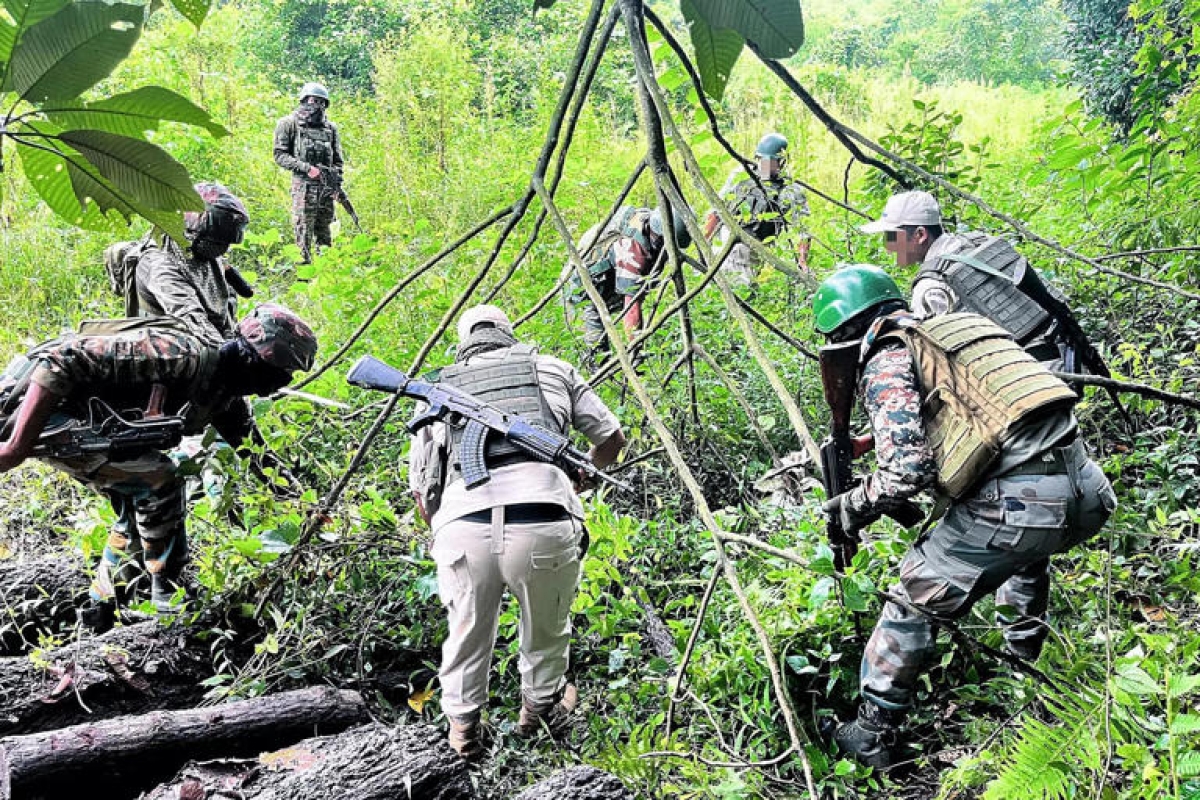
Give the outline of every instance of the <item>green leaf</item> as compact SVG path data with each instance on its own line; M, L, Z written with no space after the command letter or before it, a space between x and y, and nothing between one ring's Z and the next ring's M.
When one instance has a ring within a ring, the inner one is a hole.
M140 205L156 210L165 210L180 213L186 210L203 210L203 204L193 188L191 180L185 168L158 146L142 140L95 130L72 130L63 132L59 137L85 157L99 172L102 176Z
M1140 667L1134 664L1119 664L1115 670L1114 683L1120 689L1137 696L1150 696L1162 693L1163 688L1159 683Z
M681 0L681 8L690 30L697 68L705 92L715 99L721 99L734 65L744 46L744 39L737 31L713 27L694 5L695 0Z
M12 25L0 19L0 63L7 63L19 33L58 11L66 4L68 0L4 0L3 7L13 19ZM0 70L1 77L6 70Z
M800 0L740 0L734 3L727 0L688 0L711 29L736 31L743 39L754 43L765 58L786 59L796 53L804 42L804 26Z
M187 19L199 30L210 9L210 3L206 0L171 0L172 4L177 11Z
M78 2L66 6L25 31L13 48L8 72L0 90L16 92L21 98L32 102L70 100L109 75L128 54L140 35L144 11L141 6L128 4L108 4L100 2Z
M228 135L229 131L211 119L209 114L186 98L165 87L148 86L90 103L83 103L41 109L43 114L62 129L91 129L142 139L146 130L156 130L162 121L170 121L204 128L217 138Z
M1200 731L1200 715L1196 714L1180 714L1171 721L1169 732L1173 735L1181 736L1191 734Z

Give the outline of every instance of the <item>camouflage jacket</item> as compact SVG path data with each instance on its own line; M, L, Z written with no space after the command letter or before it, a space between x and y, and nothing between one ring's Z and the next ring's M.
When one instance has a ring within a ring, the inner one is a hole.
M202 260L191 257L169 238L165 237L160 241L148 246L137 263L136 283L141 315L150 317L169 316L177 319L206 344L215 346L232 337L235 326L236 298L225 279L222 265L219 260Z
M232 444L237 444L249 433L252 421L248 404L243 397L227 395L215 382L218 362L217 350L199 338L179 331L152 327L142 327L121 333L98 335L71 334L38 346L28 355L34 369L29 380L64 398L61 410L71 416L86 419L86 400L95 396L117 410L147 407L153 384L162 384L166 389L163 412L184 416L186 433L199 433L210 423Z
M339 173L343 172L344 162L338 126L326 119L322 124L311 129L318 132L318 136L312 138L319 141L320 147L314 149L306 146L305 128L299 125L294 112L280 119L277 123L274 134L274 159L277 165L298 177L307 178L307 172L311 166L321 166L330 167ZM319 156L308 153L310 149L315 153L321 151Z
M810 215L807 199L802 187L796 182L780 177L774 180L761 180L762 185L768 191L765 197L754 181L742 168L732 172L719 194L733 213L738 215L747 231L764 241L781 236L788 231L805 232L803 217ZM727 238L727 231L722 231L722 239Z
M922 398L913 361L907 349L899 344L883 345L871 353L864 365L858 389L876 441L876 470L850 492L846 502L851 510L859 517L875 516L895 509L903 501L934 485L937 475L937 465L927 437L921 413Z

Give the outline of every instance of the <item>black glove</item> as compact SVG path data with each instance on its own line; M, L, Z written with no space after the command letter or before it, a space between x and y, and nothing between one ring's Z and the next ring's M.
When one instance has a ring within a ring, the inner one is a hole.
M881 514L870 512L866 514L862 514L855 511L848 499L849 491L835 496L826 501L822 507L825 512L831 515L837 514L843 529L847 534L854 535L880 518Z

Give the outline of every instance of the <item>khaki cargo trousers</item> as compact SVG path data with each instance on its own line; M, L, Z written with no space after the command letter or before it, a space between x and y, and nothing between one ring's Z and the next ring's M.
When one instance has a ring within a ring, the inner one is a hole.
M1001 620L1008 646L1017 653L1036 657L1049 631L1045 619L1051 581L1050 557L1092 537L1100 530L1116 506L1115 494L1099 467L1088 458L1081 441L1055 449L1005 475L984 482L975 493L951 505L944 519L917 541L900 564L900 584L891 589L894 594L937 618L954 619L964 616L979 599L994 592L997 605L1011 608L1015 617ZM901 710L910 707L919 677L935 651L936 624L928 618L889 601L885 606L864 652L861 668L862 697L884 709Z
M524 701L533 708L548 707L565 682L571 632L570 612L580 573L580 522L570 518L554 522L506 523L503 505L491 509L491 522L476 522L464 517L440 527L431 552L436 563L439 595L448 612L449 631L442 650L440 677L443 710L448 716L470 716L486 705L491 658L497 634L498 618L505 587L519 603L519 667Z

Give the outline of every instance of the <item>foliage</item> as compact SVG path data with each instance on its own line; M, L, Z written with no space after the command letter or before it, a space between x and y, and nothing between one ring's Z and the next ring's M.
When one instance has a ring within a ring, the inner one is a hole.
M87 2L75 0L11 0L4 5L9 19L0 19L0 99L8 109L0 123L0 168L6 142L13 143L32 186L55 213L84 228L112 229L112 210L126 221L139 215L183 240L181 211L203 208L185 169L161 147L148 141L147 134L166 121L201 127L218 136L227 133L207 113L180 95L156 85L86 101L82 96L106 78L128 55L141 34L148 9L138 4ZM209 7L203 0L180 0L175 6L198 27Z

